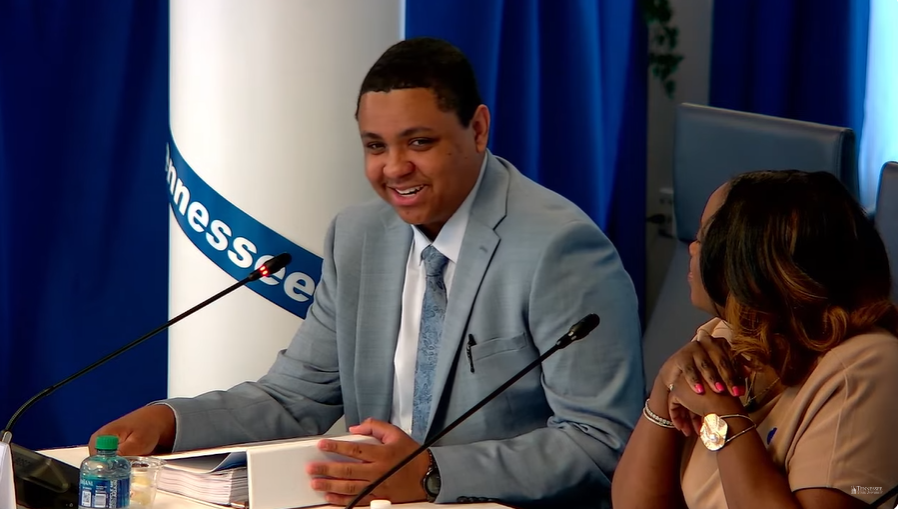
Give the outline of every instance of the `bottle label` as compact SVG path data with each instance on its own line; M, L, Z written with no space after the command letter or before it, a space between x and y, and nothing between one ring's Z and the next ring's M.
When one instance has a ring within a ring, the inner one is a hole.
M82 478L80 482L80 491L81 495L80 506L85 508L98 509L111 509L124 508L129 506L130 493L130 478L117 480L88 478Z

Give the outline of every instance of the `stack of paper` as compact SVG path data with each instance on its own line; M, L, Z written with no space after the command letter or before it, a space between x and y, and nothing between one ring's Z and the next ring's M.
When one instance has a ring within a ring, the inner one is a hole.
M239 454L233 453L191 458L168 460L158 479L158 489L211 503L223 505L248 501L248 483L246 461L246 457L243 453L242 462L239 461Z
M165 463L158 480L158 489L208 503L223 505L242 504L261 508L270 507L308 507L325 504L324 495L311 489L311 478L305 472L305 465L311 462L340 461L356 461L333 453L324 453L318 449L317 444L322 437L309 437L239 445L159 456ZM335 440L356 441L377 444L381 443L372 437L353 435L326 437ZM250 491L250 484L256 487Z

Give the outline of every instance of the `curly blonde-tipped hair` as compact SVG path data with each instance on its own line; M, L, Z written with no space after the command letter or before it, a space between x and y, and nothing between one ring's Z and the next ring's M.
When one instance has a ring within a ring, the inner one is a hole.
M786 170L749 172L730 181L725 200L705 229L701 247L701 275L709 295L733 330L732 350L773 368L785 385L796 385L807 376L820 356L852 336L879 328L898 334L898 310L890 300L891 278L888 257L882 240L863 210L836 177L829 173Z

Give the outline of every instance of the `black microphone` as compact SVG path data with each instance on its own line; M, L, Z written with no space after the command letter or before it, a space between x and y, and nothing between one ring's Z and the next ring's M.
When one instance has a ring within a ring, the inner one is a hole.
M515 375L430 439L425 441L420 447L411 453L383 475L372 482L349 502L344 509L354 509L359 501L374 491L377 487L420 454L428 449L435 443L467 419L477 411L495 398L556 352L585 337L600 324L600 317L595 314L589 314L571 327L569 331L557 341L555 345Z
M292 258L290 254L285 252L272 258L265 262L243 279L215 295L175 317L150 332L93 363L61 381L43 390L24 403L13 415L0 435L0 441L11 445L18 498L20 489L27 494L28 500L19 503L28 507L76 507L77 501L78 477L76 472L74 479L74 498L70 502L66 496L70 491L70 486L73 467L17 445L11 444L13 427L25 411L63 386L138 345L190 315L250 282L266 277L281 270L291 262Z

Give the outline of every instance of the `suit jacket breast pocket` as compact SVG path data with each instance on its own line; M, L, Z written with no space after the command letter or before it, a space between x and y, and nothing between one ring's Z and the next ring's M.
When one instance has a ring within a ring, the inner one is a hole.
M531 345L530 337L525 333L514 336L506 337L492 338L476 344L471 347L471 358L476 368L478 361L482 361L488 358L502 353L519 351Z

